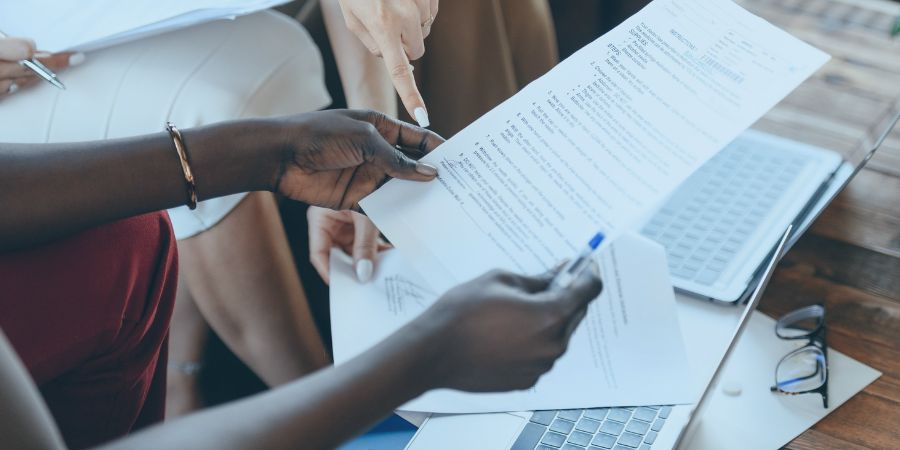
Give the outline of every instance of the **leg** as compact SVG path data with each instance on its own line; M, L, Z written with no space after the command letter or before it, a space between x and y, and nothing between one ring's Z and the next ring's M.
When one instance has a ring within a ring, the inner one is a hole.
M208 324L198 309L186 283L182 282L178 286L175 307L171 323L169 360L167 368L166 415L168 419L189 413L202 407L197 387L198 372L209 330ZM184 274L180 273L179 278L184 279Z
M275 201L270 193L255 192L250 194L227 216L210 230L179 242L183 280L190 289L200 311L231 349L265 381L271 385L281 384L328 364L328 359L312 317L290 253Z
M174 303L177 277L176 247L170 224L164 213L151 213L105 224L35 248L0 255L0 325L38 386L68 446L74 448L94 446L160 420L164 412L165 378L163 373L168 325Z

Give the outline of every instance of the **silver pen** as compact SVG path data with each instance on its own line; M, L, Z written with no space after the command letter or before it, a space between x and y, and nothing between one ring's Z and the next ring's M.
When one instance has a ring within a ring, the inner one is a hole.
M30 59L32 60L22 60L18 61L19 64L27 68L35 73L46 81L60 89L65 89L65 85L59 81L58 76L52 71L35 58ZM1 31L0 30L0 38L5 38L9 36Z

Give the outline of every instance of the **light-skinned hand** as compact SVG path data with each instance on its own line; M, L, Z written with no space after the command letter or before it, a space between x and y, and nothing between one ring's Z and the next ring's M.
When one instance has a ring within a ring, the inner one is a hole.
M429 35L438 10L439 0L339 0L347 26L373 54L382 57L400 99L410 116L416 119L420 126L426 127L430 124L424 101L416 85L410 61L421 58L425 52L424 39Z
M57 72L74 65L82 63L85 59L84 54L67 52L52 54L37 51L34 41L26 38L8 37L0 37L0 99L13 94L19 90L43 81L37 74L17 62L21 60L36 58L50 70Z
M352 256L355 271L358 281L364 283L369 281L374 273L376 257L378 252L391 248L391 246L382 240L376 227L365 215L352 211L337 211L313 206L307 211L309 231L310 259L312 264L326 283L330 283L330 258L332 248L339 248L347 254Z

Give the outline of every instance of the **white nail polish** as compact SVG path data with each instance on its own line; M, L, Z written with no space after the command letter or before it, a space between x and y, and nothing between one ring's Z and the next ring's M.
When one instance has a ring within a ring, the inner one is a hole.
M84 53L79 52L77 53L73 53L73 54L69 56L69 61L68 59L69 66L76 66L82 64L85 60L86 58Z
M33 53L33 58L43 59L48 58L52 56L52 53L44 51L41 51Z
M373 273L373 261L366 259L361 259L356 264L356 272L357 278L359 282L364 283L368 282L371 278Z
M414 108L414 115L417 122L419 126L424 128L430 126L430 123L428 115L425 109L421 107Z

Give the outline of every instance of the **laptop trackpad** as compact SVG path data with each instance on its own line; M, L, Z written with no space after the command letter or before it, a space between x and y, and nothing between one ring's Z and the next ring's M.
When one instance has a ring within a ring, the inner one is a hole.
M508 450L515 440L527 420L522 417L505 413L496 414L477 414L433 416L421 428L407 448L407 450L457 450L462 448L492 450Z

